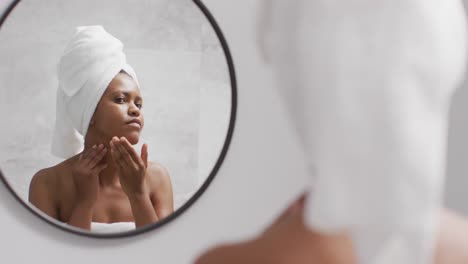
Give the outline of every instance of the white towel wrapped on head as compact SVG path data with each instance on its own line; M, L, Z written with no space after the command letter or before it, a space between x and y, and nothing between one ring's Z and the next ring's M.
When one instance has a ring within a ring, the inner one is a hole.
M123 51L123 46L122 42L105 31L101 25L90 26L78 27L75 34L67 45L58 65L58 74L59 86L57 90L56 113L56 119L54 133L52 141L52 154L66 159L77 154L83 150L85 137L88 129L89 123L99 102L107 87L114 77L122 70L129 74L138 85L137 77L132 67L126 63L126 57Z

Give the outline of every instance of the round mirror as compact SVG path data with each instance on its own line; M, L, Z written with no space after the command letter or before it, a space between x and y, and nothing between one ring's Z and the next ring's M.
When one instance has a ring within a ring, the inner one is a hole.
M201 1L169 0L134 1L130 0L51 0L43 1L24 0L12 2L2 17L0 35L0 109L4 113L0 141L0 177L17 199L37 216L58 227L82 235L97 237L116 237L132 235L161 226L181 214L203 193L217 172L226 154L234 128L236 105L236 90L233 66L227 45L217 24Z

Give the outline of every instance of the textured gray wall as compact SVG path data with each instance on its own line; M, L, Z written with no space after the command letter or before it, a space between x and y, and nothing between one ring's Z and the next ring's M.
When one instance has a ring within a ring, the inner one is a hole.
M61 162L49 153L51 138L55 117L55 93L57 85L56 66L65 46L78 26L99 24L123 42L128 61L136 70L145 102L144 110L146 122L141 141L136 147L139 153L143 141L149 144L149 159L160 162L169 170L173 183L176 207L184 203L207 177L218 156L226 135L230 112L230 102L231 96L226 61L218 40L207 20L191 1L181 0L157 0L153 1L131 0L66 0L22 0L0 30L0 110L5 113L3 129L0 133L0 167L16 191L26 200L31 176L40 169Z

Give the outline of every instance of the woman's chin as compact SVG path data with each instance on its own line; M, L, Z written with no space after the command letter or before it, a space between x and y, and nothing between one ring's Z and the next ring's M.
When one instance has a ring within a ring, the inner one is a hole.
M126 138L132 145L136 145L139 141L140 137L140 133L138 132L133 132L129 133L124 133L122 136Z
M133 145L136 145L139 141L139 136L129 136L131 137L126 137L129 142Z

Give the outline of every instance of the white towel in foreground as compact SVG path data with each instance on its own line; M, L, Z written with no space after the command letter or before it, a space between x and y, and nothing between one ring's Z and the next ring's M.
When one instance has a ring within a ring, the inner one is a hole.
M463 77L466 52L466 22L462 3L458 0L334 0L301 0L295 1L267 0L267 10L262 29L264 49L278 77L278 88L288 108L306 154L311 176L315 175L313 189L306 204L306 221L312 228L325 232L350 231L359 259L359 263L370 264L394 263L403 264L432 264L433 250L444 178L448 111L452 94Z

